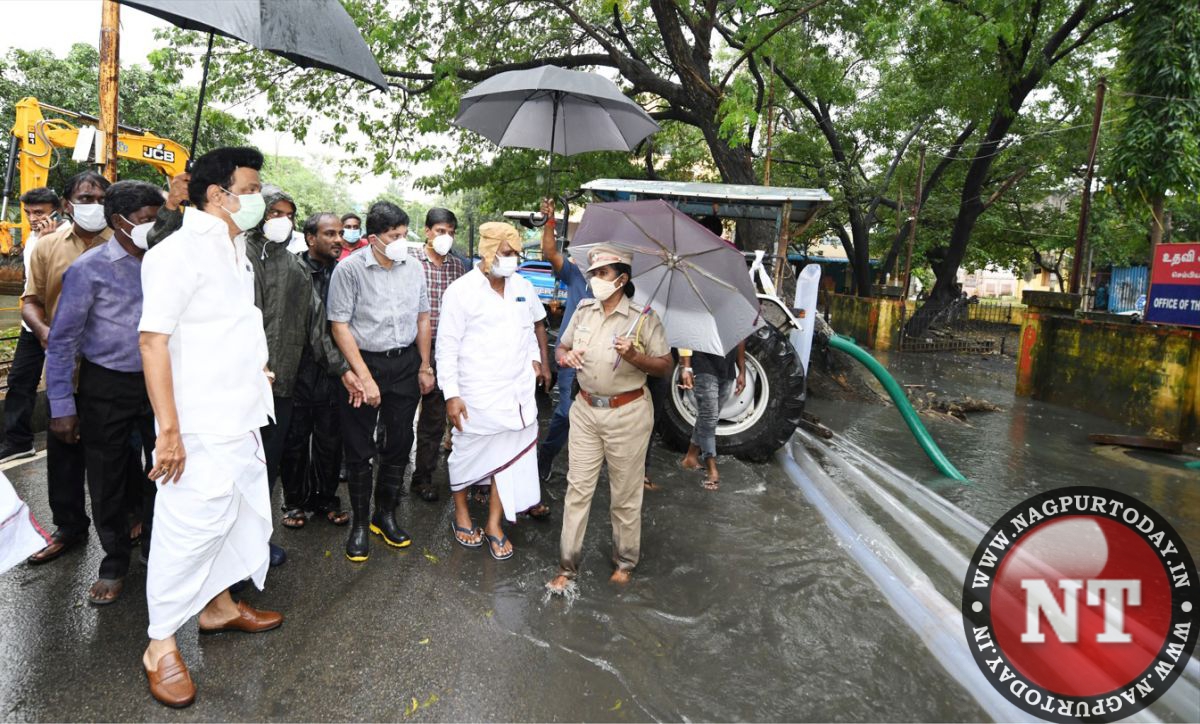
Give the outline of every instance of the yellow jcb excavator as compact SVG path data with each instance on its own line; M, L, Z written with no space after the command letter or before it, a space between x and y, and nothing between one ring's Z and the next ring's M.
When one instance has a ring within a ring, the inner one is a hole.
M93 116L41 103L34 97L26 97L17 103L3 186L3 200L0 207L0 259L13 258L12 253L28 236L30 229L27 217L22 208L20 222L5 222L9 201L28 190L46 185L51 171L59 162L60 149L74 149L74 159L103 165L107 147L102 134L94 125L81 124L77 126L62 118L45 118L43 111L94 124L99 120ZM144 129L120 125L117 142L117 153L119 158L150 165L158 169L168 179L184 171L188 160L187 150L175 141L159 137ZM0 281L19 281L24 271L18 257L0 270ZM13 194L14 174L19 169L20 175L19 193ZM14 271L17 277L9 280Z

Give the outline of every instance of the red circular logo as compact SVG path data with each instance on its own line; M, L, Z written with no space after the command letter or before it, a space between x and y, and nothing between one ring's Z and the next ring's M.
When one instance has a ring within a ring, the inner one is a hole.
M1124 718L1153 702L1180 674L1196 641L1197 580L1195 566L1178 534L1154 511L1130 496L1099 488L1076 487L1042 493L1015 507L991 529L974 554L964 587L963 612L968 642L987 679L1013 703L1038 717L1058 721L1111 721Z

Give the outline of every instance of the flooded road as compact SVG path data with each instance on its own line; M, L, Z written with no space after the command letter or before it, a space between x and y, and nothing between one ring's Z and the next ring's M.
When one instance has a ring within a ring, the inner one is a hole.
M970 721L1009 717L955 668L962 643L956 572L992 520L1032 491L1086 480L1145 496L1174 523L1194 552L1200 547L1200 512L1195 481L1094 452L1084 437L1098 423L1073 412L1004 397L1003 370L967 370L952 361L936 372L949 393L989 397L1007 411L972 417L971 426L934 421L930 431L974 485L964 487L938 477L890 408L814 402L811 409L840 434L831 444L800 435L788 448L795 461L754 465L723 459L721 490L703 491L699 475L678 470L676 454L653 445L651 475L663 488L646 496L642 562L627 589L610 587L608 497L602 480L589 522L578 598L550 598L542 587L556 569L560 500L549 523L523 521L510 531L517 555L504 563L452 543L450 505L404 498L398 516L416 542L402 553L374 544L367 564L351 565L340 554L346 531L313 521L302 531L275 530L291 559L268 576L266 591L247 596L256 605L281 610L288 619L280 630L256 636L198 637L194 620L180 631L180 644L200 691L193 708L170 714L148 697L140 664L146 621L143 563L135 561L122 600L102 610L83 602L101 554L94 533L86 549L39 568L19 567L0 578L0 718L9 721L86 720L515 720L519 721L774 720ZM48 525L43 458L4 471ZM1157 705L1143 720L1200 720L1200 697L1192 714ZM934 358L896 364L901 376L927 374ZM959 374L971 391L950 389ZM552 488L562 496L561 473Z
M345 530L311 524L302 531L277 530L274 539L288 550L290 561L269 575L267 590L250 596L254 604L286 612L282 629L262 636L198 637L194 620L180 632L181 646L200 689L196 705L170 717L181 720L698 720L971 720L986 716L968 694L954 684L835 541L822 520L774 465L750 466L732 460L725 468L719 493L703 491L698 476L675 471L675 455L658 448L651 468L664 490L647 496L642 563L627 590L609 586L607 494L598 493L590 522L578 599L548 598L542 586L555 572L559 515L548 524L522 522L511 533L518 555L503 563L450 542L450 507L405 498L400 517L416 542L403 553L373 545L371 561L355 567L340 555ZM159 720L168 715L146 692L139 659L145 632L144 565L135 562L122 600L102 610L83 603L100 557L94 534L87 549L39 568L20 567L0 578L0 718L7 720ZM42 460L5 471L47 522Z

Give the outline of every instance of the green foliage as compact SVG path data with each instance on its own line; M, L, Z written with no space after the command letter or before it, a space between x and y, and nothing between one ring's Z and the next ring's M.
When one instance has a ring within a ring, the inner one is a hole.
M780 0L703 3L654 0L555 0L462 2L348 0L344 2L394 86L387 96L327 71L304 69L236 42L217 39L210 86L223 103L265 100L265 112L252 115L251 126L280 130L317 145L337 145L352 158L350 171L400 175L414 164L439 161L442 171L415 180L421 189L471 197L471 213L481 220L512 208L533 208L547 186L545 153L496 148L474 134L451 126L462 93L494 71L546 59L607 74L663 123L663 129L633 154L599 153L555 159L552 188L566 191L591 178L609 176L746 182L762 178L766 125L774 124L772 184L828 188L836 200L810 235L845 234L851 247L886 256L901 222L895 209L901 195L911 203L918 144L930 147L925 181L937 177L918 234L918 263L974 236L963 262L1026 265L1033 253L1058 254L1058 242L1074 233L1070 198L1077 197L1094 81L1116 43L1115 19L1128 9L1128 0L868 0L828 2L800 18L797 4ZM199 57L204 38L174 29L163 35L171 49L153 60L170 78ZM973 234L974 216L955 241L966 206L987 200L985 224ZM1045 52L1078 7L1084 12L1060 46ZM961 150L953 143L969 128ZM999 134L983 145L989 127Z
M1114 155L1113 177L1119 190L1134 198L1151 199L1174 193L1194 197L1200 192L1200 3L1169 0L1139 0L1131 17L1122 47L1116 91L1124 101L1118 105L1120 116L1120 136Z
M295 158L266 155L262 172L263 182L277 186L293 198L297 206L297 225L311 214L321 212L331 212L340 215L350 210L353 204L343 181L337 178L336 172L328 168L321 169L321 174L313 170L312 165Z
M98 89L99 55L95 46L76 44L62 58L56 57L49 51L12 49L0 59L0 108L4 109L3 124L11 128L11 110L22 97L33 96L43 103L95 116L98 112ZM156 135L177 141L186 147L190 140L198 89L181 85L178 76L165 76L139 65L128 65L121 68L119 96L119 120L124 125L146 129ZM205 107L199 142L200 149L245 142L248 126L231 115ZM118 167L119 178L144 180L161 185L165 184L161 174L147 165L121 161ZM56 155L57 164L50 176L50 187L60 189L68 176L86 168L70 160L70 149ZM0 144L0 168L7 162L8 143Z

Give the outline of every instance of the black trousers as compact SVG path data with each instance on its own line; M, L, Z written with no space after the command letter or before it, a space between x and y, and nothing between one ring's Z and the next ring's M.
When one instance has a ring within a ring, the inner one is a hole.
M32 417L37 397L37 388L44 368L45 353L35 334L22 328L20 332L8 378L8 388L4 404L5 441L12 445L28 449L33 443Z
M274 401L274 421L260 429L267 466L269 490L273 492L276 481L279 477L285 442L292 416L293 408L293 398L275 396Z
M342 443L339 408L347 394L341 386L329 389L323 400L294 399L291 421L285 440L280 471L286 510L297 509L321 513L340 509L340 502L336 494L339 481L338 475L342 460Z
M132 547L129 534L129 510L141 508L144 540L150 540L155 485L148 477L144 461L153 448L155 438L154 419L142 374L112 371L83 359L80 369L77 402L80 426L80 446L83 450L94 523L105 554L100 566L100 578L123 578L128 571ZM141 450L135 450L132 444L135 440Z
M426 486L432 484L432 477L437 468L446 427L446 401L441 388L435 387L431 392L422 396L420 402L420 413L417 421L415 463L412 479L412 486Z
M364 404L357 408L352 407L344 397L340 405L340 415L346 465L349 475L370 465L373 458L378 457L381 465L406 467L413 444L413 425L416 409L421 397L417 377L421 358L414 346L410 345L397 356L391 357L364 351L362 357L381 392L381 405L377 408ZM379 427L379 438L374 437L377 423Z

